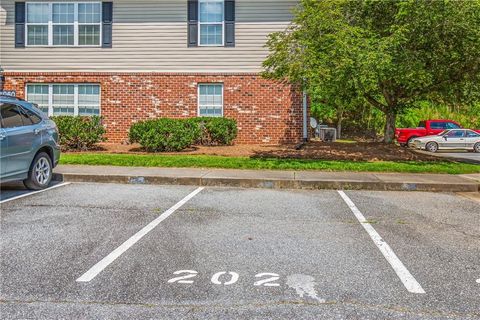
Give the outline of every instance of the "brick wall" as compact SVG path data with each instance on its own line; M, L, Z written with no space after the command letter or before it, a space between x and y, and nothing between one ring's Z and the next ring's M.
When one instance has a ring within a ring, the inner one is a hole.
M300 141L302 136L302 100L301 93L291 88L291 86L264 79L255 74L236 75L166 74L138 73L134 74L76 73L6 73L5 90L16 90L19 97L24 97L25 83L99 83L101 87L101 112L107 131L108 142L126 142L130 125L140 120L161 117L184 118L197 116L197 83L224 83L224 117L237 119L239 132L236 144L272 144Z

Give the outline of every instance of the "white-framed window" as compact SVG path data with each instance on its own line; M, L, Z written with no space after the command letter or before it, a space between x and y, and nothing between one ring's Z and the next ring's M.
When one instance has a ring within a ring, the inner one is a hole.
M52 103L51 105L53 110L52 115L75 115L75 85L65 84L60 85L52 85Z
M78 114L83 116L94 115L100 115L100 85L78 85Z
M224 0L199 0L199 46L224 46Z
M208 84L198 84L198 116L223 117L223 84L217 83L212 83Z
M27 3L26 8L26 40L28 45L37 46L35 45L45 46L49 44L49 38L50 4L46 3Z
M101 2L26 2L26 46L101 46L101 29L102 9Z
M100 85L96 84L26 84L26 96L28 101L34 103L38 104L39 108L50 116L66 115L85 116L100 115Z

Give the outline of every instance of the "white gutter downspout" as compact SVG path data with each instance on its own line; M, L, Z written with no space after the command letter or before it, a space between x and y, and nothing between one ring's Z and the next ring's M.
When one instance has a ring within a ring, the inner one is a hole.
M308 97L306 89L304 89L303 92L303 142L308 142L308 118L307 120L308 114Z

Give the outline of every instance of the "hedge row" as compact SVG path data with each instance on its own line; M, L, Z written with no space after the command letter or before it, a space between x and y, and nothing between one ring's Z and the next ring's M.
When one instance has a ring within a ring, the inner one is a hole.
M186 119L185 121L190 122L192 126L197 127L200 131L193 144L202 145L231 145L237 136L237 124L235 120L226 118L199 117L195 118Z
M56 116L51 118L57 125L59 132L61 146L63 151L76 150L84 151L93 149L97 143L104 141L105 128L103 126L100 117L96 116L89 117L67 116Z
M191 146L196 144L205 145L230 145L237 136L237 126L235 120L223 118L205 118L177 119L164 118L142 121L131 126L129 136L131 143L137 142L147 151L151 152L174 151L180 151Z
M151 152L174 151L180 151L193 145L231 145L237 135L237 125L235 120L223 118L218 118L198 117L200 118L180 119L159 118L159 119L142 121L132 125L130 129L129 136L131 143L137 142L147 151ZM102 124L101 118L97 116L89 117L67 116L57 116L51 118L57 125L60 135L60 144L64 151L73 150L77 150L84 151L93 149L97 143L104 141L105 129Z

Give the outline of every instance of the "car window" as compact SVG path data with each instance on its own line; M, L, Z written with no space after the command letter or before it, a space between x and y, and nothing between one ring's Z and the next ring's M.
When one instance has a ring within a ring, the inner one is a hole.
M2 127L5 128L12 128L19 127L23 126L22 115L20 110L16 105L8 103L3 103L1 104L0 105L0 112L2 120Z
M418 125L419 128L426 128L426 122L424 121L420 121Z
M467 137L480 137L480 134L472 131L467 131Z
M465 131L463 130L450 130L452 131L448 132L446 136L450 137L451 138L460 138L465 136Z
M460 126L454 123L448 122L445 123L445 128L448 129L459 129L460 127Z
M40 123L42 120L39 116L30 110L22 107L20 107L20 108L22 112L22 118L24 125L32 125Z
M444 123L440 122L431 122L430 125L431 129L446 129L444 125Z

